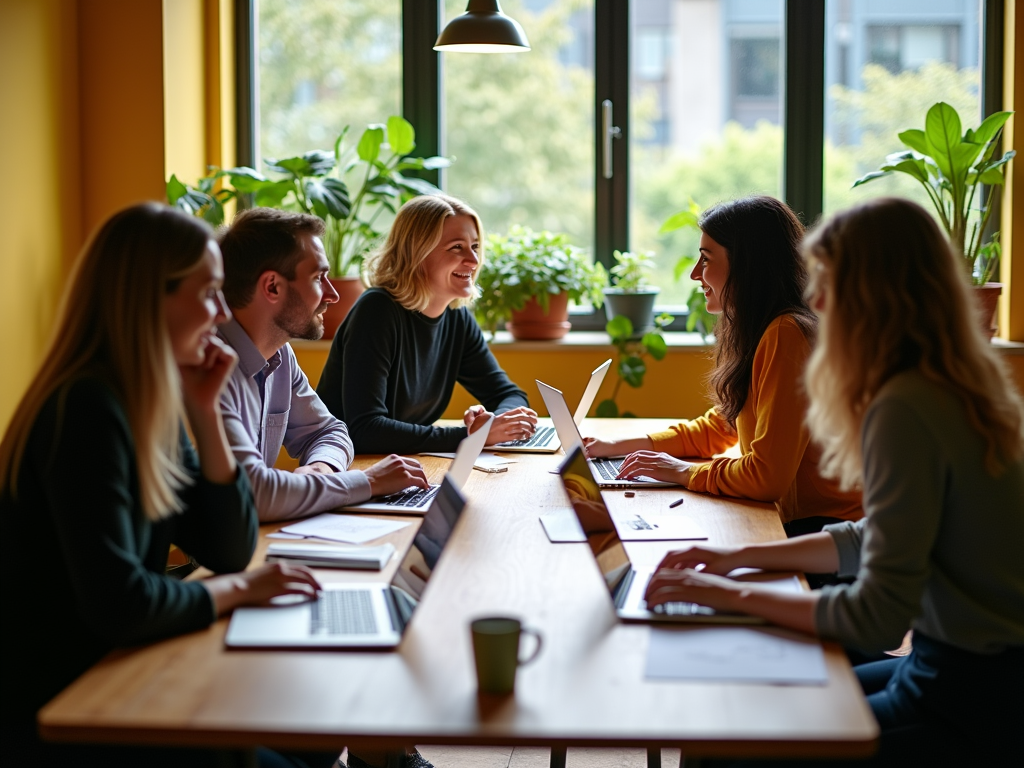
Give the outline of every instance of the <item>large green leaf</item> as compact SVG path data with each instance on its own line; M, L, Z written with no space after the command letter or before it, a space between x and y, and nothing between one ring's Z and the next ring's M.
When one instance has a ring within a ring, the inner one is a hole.
M315 177L324 176L335 167L336 159L333 153L325 150L313 150L302 155L280 160L268 159L264 162L268 168L273 171L290 175L296 178Z
M673 270L673 277L675 281L679 281L684 276L692 270L697 261L697 257L687 256L683 256L675 263Z
M254 202L257 207L269 207L276 208L281 206L284 199L287 195L295 189L294 184L291 180L283 180L275 182L265 181L255 189L254 196Z
M384 140L385 134L385 130L384 126L377 124L372 124L363 133L357 145L357 153L360 159L366 162L372 162L376 160L379 155L381 146Z
M851 188L855 188L871 181L890 175L890 171L874 171L865 175L858 179L852 184Z
M987 117L974 132L973 139L974 142L982 145L986 144L994 138L1012 114L1012 112L1005 111L994 113Z
M394 182L415 195L435 195L443 193L438 187L425 180L414 177L406 177L396 173L392 175Z
M889 169L907 174L924 183L928 183L928 172L924 161L919 159L908 159L900 162L893 166L884 166Z
M1005 183L1004 174L1002 168L998 167L992 167L987 169L977 178L980 183L991 185L1001 185Z
M621 379L628 385L634 388L638 388L642 386L644 377L646 370L646 365L640 357L628 356L621 359L619 363L618 370Z
M326 220L328 215L340 220L348 216L351 209L351 203L346 185L340 180L333 178L321 179L311 179L306 182L306 196L311 202L317 215Z
M400 116L390 116L387 121L387 139L392 153L398 156L406 156L415 149L415 131L411 123Z
M606 325L606 331L613 340L620 339L627 339L633 335L633 325L629 318L623 315L619 315L610 320Z
M654 359L657 361L663 360L667 352L667 345L665 339L660 333L648 332L642 336L641 342Z
M929 154L930 149L924 131L919 129L911 129L899 133L898 137L905 145L922 154Z
M663 223L658 232L659 236L665 234L687 227L694 228L698 228L698 213L691 210L683 210L672 215Z
M597 407L595 414L597 418L619 418L619 411L616 402L612 399L607 399L600 402Z
M177 179L176 175L172 174L166 185L166 194L168 202L171 206L175 206L179 199L188 193L188 188L181 181Z
M954 151L960 144L962 127L960 119L955 109L945 102L939 102L931 107L926 115L925 128L925 133L929 148L928 154L933 158L944 175L952 179L957 175L957 171L954 167L955 162Z

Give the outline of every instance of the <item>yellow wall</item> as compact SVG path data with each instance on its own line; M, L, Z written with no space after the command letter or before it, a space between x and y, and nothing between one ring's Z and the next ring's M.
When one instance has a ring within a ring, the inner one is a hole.
M0 108L0 149L4 158L4 183L0 185L0 337L4 354L3 374L0 378L0 429L7 422L35 368L47 339L61 282L62 263L76 247L79 238L77 148L60 127L75 118L72 61L76 58L75 5L57 0L9 0L0 5Z

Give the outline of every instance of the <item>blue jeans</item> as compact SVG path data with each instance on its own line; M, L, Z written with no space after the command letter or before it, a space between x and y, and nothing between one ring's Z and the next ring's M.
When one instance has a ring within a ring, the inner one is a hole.
M702 761L702 765L774 767L851 766L904 768L908 766L1024 766L1024 646L991 655L970 653L915 632L912 653L905 657L872 662L854 668L881 731L878 752L867 760L781 760L732 762Z

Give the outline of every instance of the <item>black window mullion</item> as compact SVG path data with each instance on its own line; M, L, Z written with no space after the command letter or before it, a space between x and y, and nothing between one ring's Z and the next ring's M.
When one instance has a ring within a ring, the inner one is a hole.
M612 264L612 250L629 250L629 53L630 3L624 0L596 0L595 7L595 253L596 259L607 266ZM604 100L610 100L613 106L613 124L620 129L618 137L612 141L613 177L605 180L603 172L605 139L602 107Z
M416 132L416 156L427 157L442 154L443 140L443 109L441 81L441 55L432 49L440 31L442 15L441 0L402 0L402 22L403 116L412 124ZM442 171L420 171L419 176L436 185L443 186Z
M983 5L981 66L982 92L981 110L983 118L1003 110L1004 66L1004 48L1005 10L1004 0L985 0ZM986 240L1001 229L1001 206L997 205L993 210L984 234ZM999 187L989 187L985 195L1000 194ZM1001 145L997 150L1000 154L1003 150Z
M785 68L783 176L783 198L807 225L814 223L823 212L825 3L820 0L787 0L785 8Z
M259 97L256 32L257 28L256 0L235 0L234 6L235 24L235 68L236 150L235 165L256 167L258 156L259 114ZM238 202L243 208L246 196Z

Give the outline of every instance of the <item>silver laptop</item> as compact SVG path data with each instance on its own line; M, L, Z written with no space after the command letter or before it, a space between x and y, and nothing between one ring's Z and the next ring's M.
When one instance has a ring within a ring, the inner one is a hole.
M568 456L577 446L582 449L583 443L577 424L570 416L562 392L538 380L537 385L554 424L564 451ZM600 487L619 487L624 488L647 487L669 487L679 485L675 483L658 481L651 478L639 477L627 480L617 479L624 456L616 459L610 458L601 458L589 460Z
M554 453L559 449L560 445L558 434L550 419L542 419L538 421L536 432L527 440L508 441L489 446L489 450L495 450L511 452L523 452ZM612 361L609 359L591 373L590 379L573 416L574 423L579 427L589 412Z
M764 620L749 615L720 612L695 603L683 602L665 603L652 610L647 608L644 593L654 570L640 571L634 569L601 494L595 477L581 447L575 447L558 469L564 488L585 535L587 543L601 573L618 616L626 621L737 624L765 624ZM801 592L799 581L794 577L787 577L781 580L763 582L768 586L784 591Z
M411 545L390 583L371 584L366 582L325 584L317 600L292 605L235 609L224 641L229 648L388 648L397 646L425 590L431 575L464 509L465 499L450 476L446 475Z
M366 502L344 506L341 510L357 512L385 512L391 514L421 515L427 512L440 486L433 485L428 489L412 487L396 493L372 499ZM447 474L458 489L462 489L468 479L486 441L493 421L492 415L482 426L459 443L455 456Z

